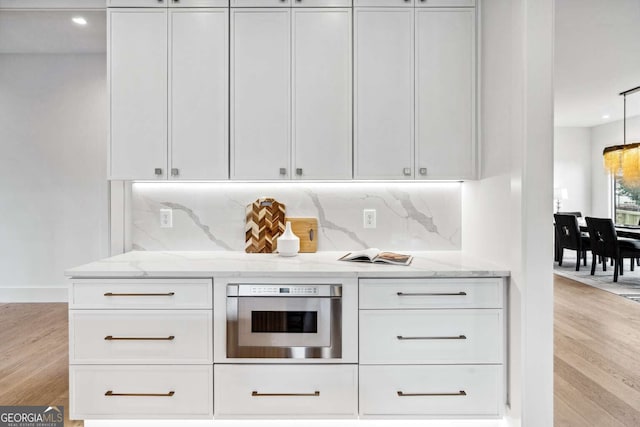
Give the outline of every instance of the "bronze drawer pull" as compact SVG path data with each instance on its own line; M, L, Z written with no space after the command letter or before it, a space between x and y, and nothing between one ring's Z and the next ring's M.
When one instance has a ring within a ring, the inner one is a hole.
M397 337L398 340L464 340L468 338L464 335L454 336L435 336L413 337L406 337L399 335Z
M110 335L103 338L106 340L111 341L115 340L146 341L171 341L175 339L175 336L161 337L156 338L152 337L115 337Z
M138 397L173 397L175 393L175 391L171 391L165 394L142 393L114 393L114 392L110 390L106 392L105 391L105 396L115 396Z
M467 294L466 292L460 291L462 292L452 293L409 293L397 292L397 296L466 296Z
M256 391L252 391L251 396L254 397L285 397L300 396L315 397L319 397L320 395L320 391L316 391L312 393L260 393Z
M468 394L463 390L460 391L456 393L405 393L401 391L397 391L397 395L400 397L433 396L465 396Z
M174 296L176 292L160 293L116 293L108 292L103 295L109 297L117 296L118 297L135 297L156 296Z

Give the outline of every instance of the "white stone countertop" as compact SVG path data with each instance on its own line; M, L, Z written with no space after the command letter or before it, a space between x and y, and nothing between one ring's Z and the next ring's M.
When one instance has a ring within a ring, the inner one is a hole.
M164 278L179 277L211 277L215 276L236 277L271 277L284 275L303 277L341 276L372 277L505 277L511 274L505 267L487 262L459 251L400 252L415 256L410 266L400 266L377 263L352 262L338 261L347 251L342 252L332 251L300 254L292 258L281 257L276 254L248 254L243 252L221 251L133 251L66 270L65 276L80 278L149 277Z

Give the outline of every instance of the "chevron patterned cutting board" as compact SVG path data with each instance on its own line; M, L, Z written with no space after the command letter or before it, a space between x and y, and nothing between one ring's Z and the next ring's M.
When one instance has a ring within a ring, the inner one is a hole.
M285 205L272 198L260 198L247 206L246 211L245 244L245 252L250 253L271 253L276 251L277 245L276 239L285 229Z

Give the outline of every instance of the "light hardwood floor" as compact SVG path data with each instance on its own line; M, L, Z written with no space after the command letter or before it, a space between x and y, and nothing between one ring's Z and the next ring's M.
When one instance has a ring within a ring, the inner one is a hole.
M640 426L640 304L568 279L555 276L555 427L632 427ZM0 304L0 405L64 405L68 417L68 337L66 304ZM67 426L83 426L82 422L66 421Z
M82 421L69 421L68 416L69 407L68 384L68 319L67 304L54 303L50 304L0 304L0 405L65 406L65 426L84 426Z
M593 426L598 427L640 426L640 303L631 301L625 298L555 275L554 365L555 383L554 397L555 411L555 427Z

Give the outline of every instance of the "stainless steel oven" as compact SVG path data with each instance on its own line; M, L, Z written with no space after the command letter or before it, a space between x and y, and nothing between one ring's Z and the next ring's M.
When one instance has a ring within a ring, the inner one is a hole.
M313 358L342 358L342 286L329 284L294 285L290 284L228 284L227 289L227 358L296 358L300 359Z

